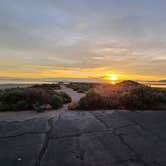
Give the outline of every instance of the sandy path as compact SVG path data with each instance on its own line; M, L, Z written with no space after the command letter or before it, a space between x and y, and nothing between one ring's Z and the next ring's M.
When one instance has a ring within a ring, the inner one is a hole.
M81 99L79 98L81 98L86 94L80 93L78 93L70 88L66 87L65 85L61 85L61 91L63 91L67 93L72 99L72 102L76 103L77 102Z
M58 91L62 91L66 93L72 98L72 102L68 104L63 105L63 107L57 110L60 111L68 111L68 105L72 103L76 103L80 101L79 100L86 94L80 93L78 93L72 89L65 86L66 85L61 85L61 90Z
M41 113L38 113L34 111L28 111L12 112L0 112L0 121L22 121L30 119L39 118L50 118L57 115L58 114L60 114L60 112L68 111L68 104L65 105L61 108L57 110L52 110ZM83 98L84 94L80 93L78 93L69 88L65 87L67 86L62 85L60 91L64 91L65 92L69 95L70 95L72 99L72 103L73 101L74 103L79 101L82 96Z

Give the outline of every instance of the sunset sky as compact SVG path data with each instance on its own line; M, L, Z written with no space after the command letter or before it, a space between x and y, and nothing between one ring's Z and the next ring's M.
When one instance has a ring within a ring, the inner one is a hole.
M166 78L166 0L0 0L0 77L52 78L55 77L90 78L104 78L111 74L116 74L118 79L157 80Z

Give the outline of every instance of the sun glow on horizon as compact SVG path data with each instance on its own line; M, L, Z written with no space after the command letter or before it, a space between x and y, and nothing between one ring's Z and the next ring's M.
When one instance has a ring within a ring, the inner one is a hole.
M116 81L118 78L116 74L112 74L109 76L109 80L114 81Z

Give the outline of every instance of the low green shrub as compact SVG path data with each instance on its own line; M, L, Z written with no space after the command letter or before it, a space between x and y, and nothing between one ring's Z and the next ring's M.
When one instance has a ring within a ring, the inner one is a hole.
M140 87L133 88L128 91L123 92L120 97L120 101L122 106L127 109L141 109L145 110L152 109L164 109L164 106L166 109L166 94L159 90L154 88L143 86L144 87L138 86Z
M88 110L106 109L114 109L119 108L119 104L118 100L111 97L108 97L102 96L99 94L93 91L89 92L88 92L86 96L80 99L78 108Z
M63 103L67 104L68 103L72 102L72 99L71 98L67 93L63 92L58 92L57 94L62 97L63 101Z
M11 90L13 91L7 90L9 91L4 91L0 93L0 111L13 111L11 110L15 111L20 109L23 110L30 109L31 107L29 102L27 102L27 100L26 96L22 91L18 90Z
M54 109L58 109L58 108L62 107L62 106L64 102L62 97L58 95L53 95L51 102L51 104Z
M38 84L34 85L30 88L35 88L49 90L57 90L61 89L60 84Z
M113 87L111 91L107 91L107 95L103 94L103 92L99 93L99 91L96 92L95 90L92 91L87 93L86 96L81 99L80 99L79 103L78 108L85 110L107 109L118 109L143 110L160 110L166 109L166 90L148 87L148 86L141 85L138 85L134 86L124 86L122 89L122 85L119 89Z
M70 83L66 86L74 90L75 91L77 91L79 93L84 93L88 91L98 85L101 85L97 83L83 83L77 82L74 82Z
M7 104L1 103L0 104L0 111L2 112L11 110L11 106Z
M90 91L86 96L80 99L79 104L79 108L82 109L88 110L95 109L101 109L103 105L102 101L103 103L103 101L101 96L93 91Z
M12 111L31 110L35 110L39 112L45 111L43 110L46 109L50 109L51 107L55 109L62 107L62 105L67 103L70 102L71 102L71 98L66 93L60 92L54 92L43 89L35 88L18 88L14 89L9 89L1 91L0 92L0 111Z

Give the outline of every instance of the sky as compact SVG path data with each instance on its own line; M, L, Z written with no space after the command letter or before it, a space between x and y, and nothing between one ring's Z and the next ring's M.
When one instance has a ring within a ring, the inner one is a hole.
M0 0L0 77L42 78L66 77L75 78L103 78L108 75L116 73L119 79L156 80L166 78L166 0L74 0Z

